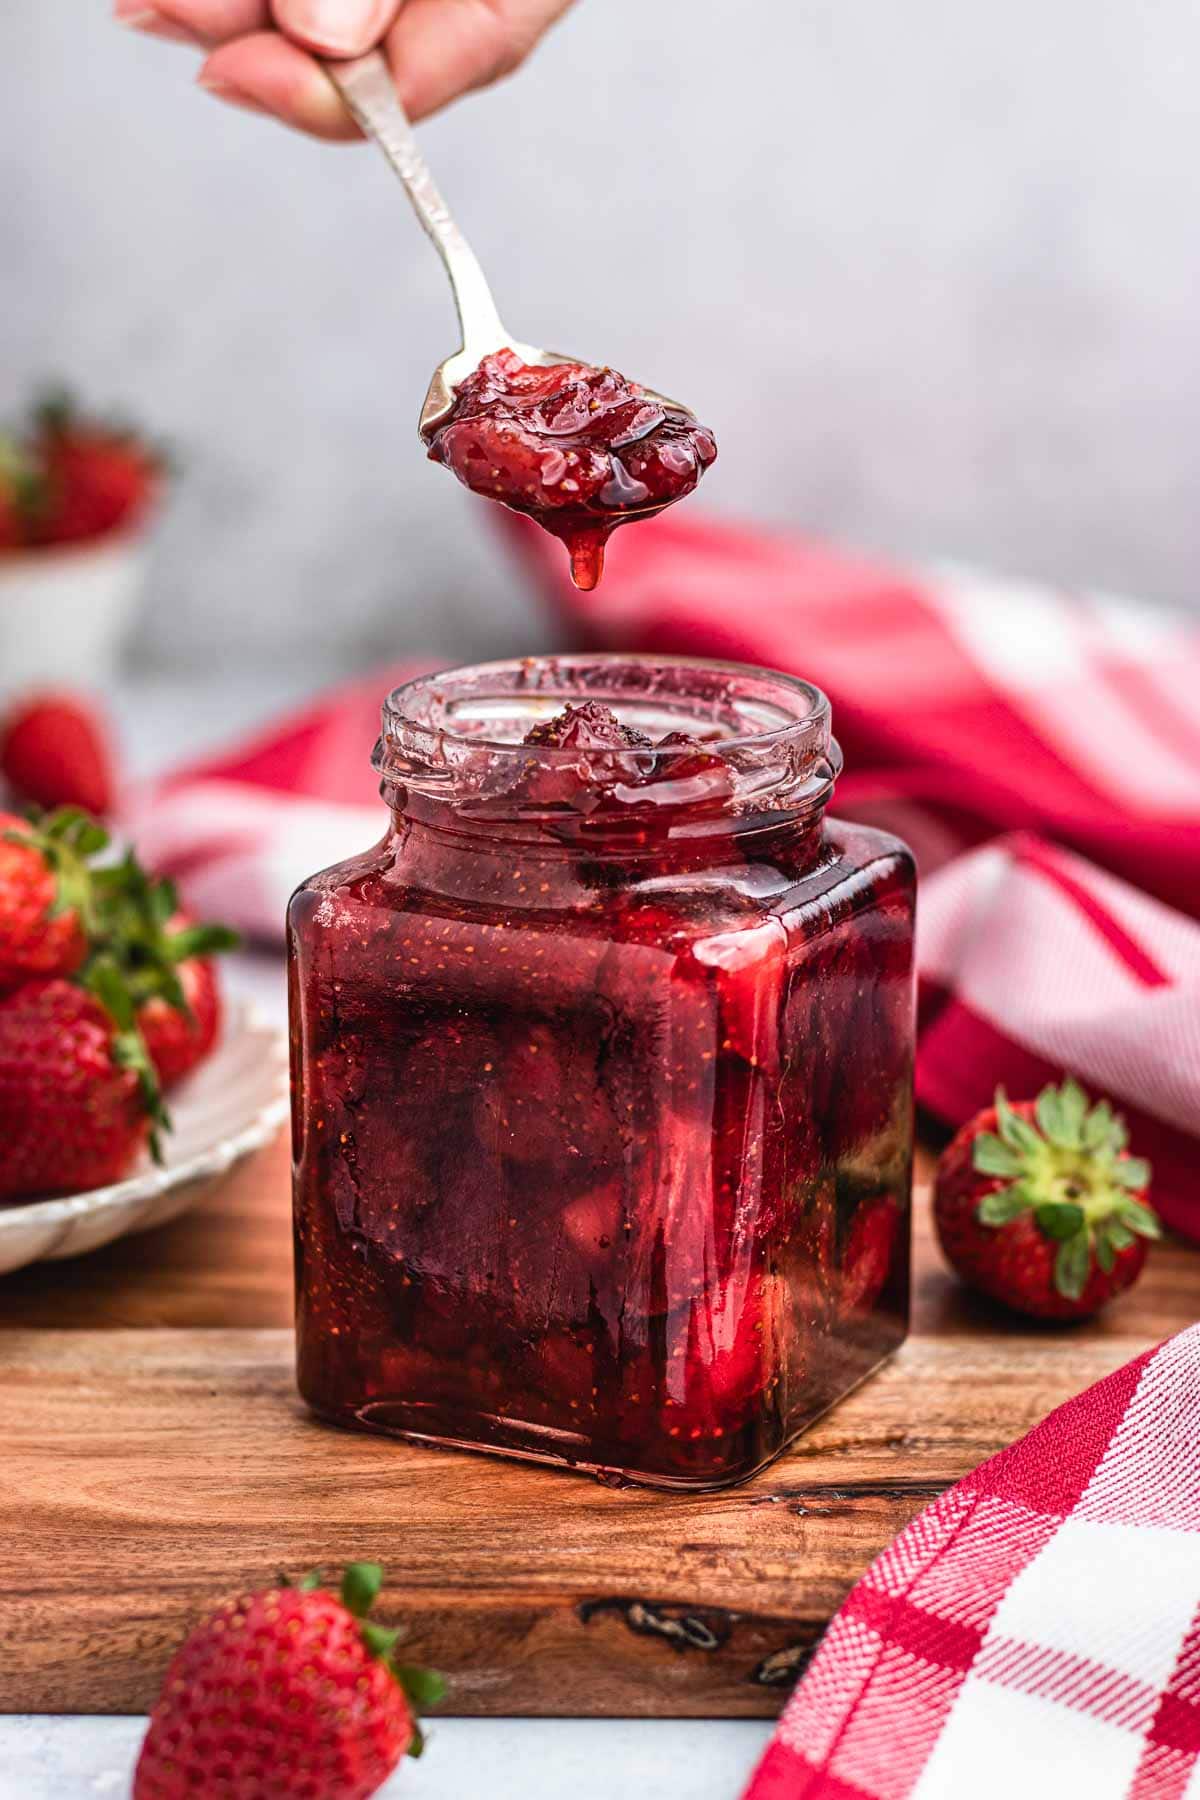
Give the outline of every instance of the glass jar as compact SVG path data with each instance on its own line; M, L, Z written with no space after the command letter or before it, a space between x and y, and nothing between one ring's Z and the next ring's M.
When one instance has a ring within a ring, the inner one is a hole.
M311 1408L337 1422L685 1489L724 1486L758 1470L902 1341L908 1317L914 865L898 840L823 816L841 762L823 694L786 675L699 661L569 656L486 665L413 681L387 697L375 760L391 822L377 846L303 883L289 911L299 1388ZM652 738L685 733L657 747L590 750L522 745L527 730L583 699L598 699Z

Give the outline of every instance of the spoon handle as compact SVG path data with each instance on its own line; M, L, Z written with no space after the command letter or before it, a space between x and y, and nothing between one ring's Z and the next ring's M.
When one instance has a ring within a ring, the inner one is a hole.
M418 219L438 250L450 278L462 333L463 346L474 363L509 342L481 265L450 212L433 179L398 96L386 60L378 50L352 60L324 60L322 66L365 134L377 144L405 187Z

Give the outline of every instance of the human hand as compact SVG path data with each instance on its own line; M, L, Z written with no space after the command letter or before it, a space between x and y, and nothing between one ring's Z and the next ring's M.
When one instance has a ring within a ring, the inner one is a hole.
M198 75L200 85L231 104L272 115L292 126L327 140L351 139L361 135L315 57L350 58L377 46L386 54L404 107L417 120L471 90L488 85L518 68L551 24L565 11L572 0L328 0L152 0L115 0L115 19L137 30L209 51Z

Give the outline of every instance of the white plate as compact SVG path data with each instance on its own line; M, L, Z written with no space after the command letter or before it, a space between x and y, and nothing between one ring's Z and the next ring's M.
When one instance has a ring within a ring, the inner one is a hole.
M135 1174L118 1183L77 1195L0 1208L0 1275L39 1260L64 1258L95 1250L121 1236L163 1224L193 1205L205 1188L244 1157L270 1142L288 1110L287 1044L283 1033L265 1022L253 1006L236 1002L227 1006L225 1028L216 1050L168 1099L175 1129L164 1136L165 1167L156 1167L147 1155Z

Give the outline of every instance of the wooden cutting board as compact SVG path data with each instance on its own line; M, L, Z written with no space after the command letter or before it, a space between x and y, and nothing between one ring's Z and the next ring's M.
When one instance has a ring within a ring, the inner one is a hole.
M408 1624L410 1658L440 1666L452 1683L445 1711L466 1714L749 1716L774 1713L832 1611L875 1553L935 1494L1070 1395L1194 1316L1199 1261L1183 1246L1163 1245L1140 1289L1098 1323L1070 1331L1020 1331L963 1295L938 1264L923 1203L918 1209L916 1331L899 1356L751 1484L702 1498L606 1488L584 1477L333 1430L311 1420L292 1390L286 1154L281 1144L236 1174L203 1209L161 1231L71 1263L29 1270L0 1284L0 1705L6 1711L133 1712L149 1706L179 1636L225 1592L358 1557L379 1560L388 1572L380 1619Z

